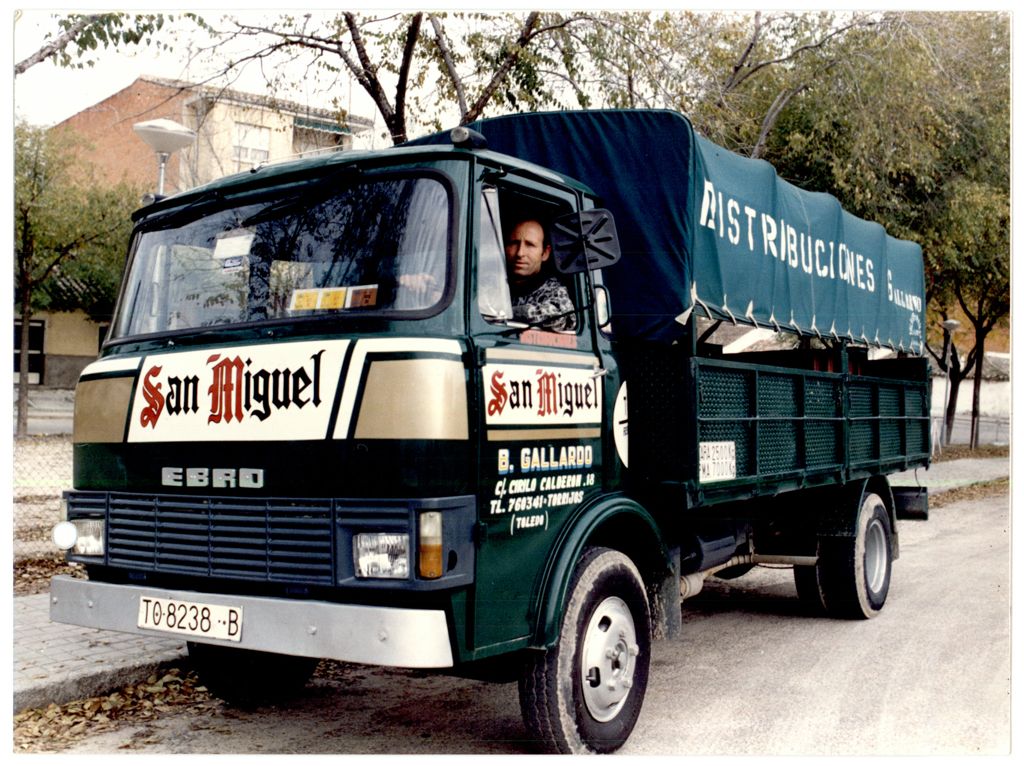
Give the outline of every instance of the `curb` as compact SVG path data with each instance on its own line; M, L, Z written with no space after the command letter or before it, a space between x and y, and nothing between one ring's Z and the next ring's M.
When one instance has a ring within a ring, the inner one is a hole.
M165 666L180 662L187 657L185 643L175 638L164 639L55 623L49 620L49 594L14 597L13 688L13 713L110 693L126 685L137 683Z
M117 668L111 668L90 673L68 672L64 677L47 679L44 683L15 690L13 697L13 711L15 715L28 709L48 707L52 704L59 705L92 697L105 696L126 686L136 684L155 673L159 673L187 657L185 652L164 652L155 653L153 661Z

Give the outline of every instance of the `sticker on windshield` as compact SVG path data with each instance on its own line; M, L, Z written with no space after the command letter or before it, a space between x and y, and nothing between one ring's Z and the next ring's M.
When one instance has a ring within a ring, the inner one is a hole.
M292 291L289 307L290 311L335 310L345 308L347 289L342 287L324 288L297 289Z
M246 230L236 230L227 233L217 239L214 252L214 257L220 259L226 259L249 255L254 238L256 233Z
M240 271L244 269L245 259L243 256L232 256L227 258L223 259L221 266L223 272L229 272Z
M349 297L345 307L349 308L367 308L375 306L377 302L378 285L372 285L354 286L349 289Z
M376 305L378 289L376 285L365 286L313 288L303 288L292 290L288 309L293 312L302 311L324 311L360 308L371 308Z

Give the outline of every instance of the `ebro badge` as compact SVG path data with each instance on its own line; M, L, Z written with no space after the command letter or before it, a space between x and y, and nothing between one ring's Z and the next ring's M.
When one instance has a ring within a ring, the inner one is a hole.
M282 441L325 438L341 367L348 340L283 343L269 345L210 349L148 356L143 360L135 390L128 441L136 442L233 441L249 440Z

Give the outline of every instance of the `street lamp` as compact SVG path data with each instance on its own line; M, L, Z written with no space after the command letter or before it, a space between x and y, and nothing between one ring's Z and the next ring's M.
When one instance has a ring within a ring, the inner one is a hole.
M165 166L171 154L194 143L196 135L193 131L169 119L156 119L134 124L133 129L145 143L153 149L157 156L159 170L157 195L163 195L164 191Z
M952 335L960 326L960 322L956 320L951 319L942 322L943 333L944 363L946 378L944 400L942 414L942 430L940 434L942 443L948 447L951 434L951 429L947 430L947 414L949 403L950 375L950 361L951 339Z

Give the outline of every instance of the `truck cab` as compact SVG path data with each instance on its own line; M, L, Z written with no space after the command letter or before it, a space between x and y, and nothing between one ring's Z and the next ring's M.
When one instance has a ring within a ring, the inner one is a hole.
M76 394L73 491L66 498L72 560L86 564L88 582L55 581L56 619L91 619L62 611L91 601L104 626L183 635L224 696L252 695L234 658L277 654L416 667L453 667L543 644L554 633L568 573L552 567L563 547L581 545L570 521L596 496L618 485L621 469L611 429L620 377L595 308L599 277L586 269L561 274L552 260L544 265L566 288L575 307L575 330L557 332L513 320L503 243L511 226L523 219L539 220L548 231L595 207L592 191L556 173L500 154L453 145L343 155L258 169L139 210L121 297L102 358L83 371Z

